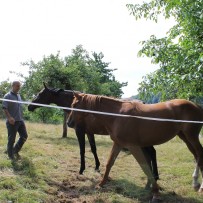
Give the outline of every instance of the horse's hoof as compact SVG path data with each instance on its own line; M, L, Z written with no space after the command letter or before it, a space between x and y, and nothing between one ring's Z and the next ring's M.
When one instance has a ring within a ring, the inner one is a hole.
M199 188L198 192L202 194L203 194L203 188Z
M107 181L105 180L103 180L100 182L99 183L96 187L98 189L102 189L100 188L104 187L104 185L105 185Z
M98 183L100 184L96 185L95 189L97 189L98 190L103 188L104 184L105 183Z
M96 166L95 171L100 173L100 170L98 166L97 168Z
M83 175L83 173L85 169L80 169L79 174L82 175Z
M158 203L162 202L162 199L158 198L152 198L152 200L148 202L151 203Z
M161 195L154 195L151 201L148 202L153 203L158 203L162 202L162 200L160 196Z
M194 190L197 191L200 189L200 184L196 184L198 185L193 185Z

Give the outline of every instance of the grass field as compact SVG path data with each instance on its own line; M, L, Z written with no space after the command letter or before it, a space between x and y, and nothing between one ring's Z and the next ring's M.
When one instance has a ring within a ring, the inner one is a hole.
M4 121L0 121L0 203L6 203L10 201L17 203L79 203L128 203L149 202L150 197L150 193L144 189L146 181L146 177L132 156L124 151L120 153L110 174L112 180L103 188L99 190L95 188L104 172L105 167L112 144L112 142L108 136L96 136L97 149L101 164L100 173L94 171L94 160L88 143L86 143L86 170L83 176L78 174L80 162L79 161L79 149L75 134L73 130L69 129L69 134L67 139L61 139L62 129L62 125L55 125L26 123L29 137L21 153L22 159L14 162L9 160L4 152L6 148L7 138L5 125ZM191 186L192 180L192 174L194 167L194 163L193 158L181 140L175 138L167 143L156 147L157 153L160 176L159 184L163 189L162 193L163 202L174 203L199 203L203 202L203 196L194 191Z

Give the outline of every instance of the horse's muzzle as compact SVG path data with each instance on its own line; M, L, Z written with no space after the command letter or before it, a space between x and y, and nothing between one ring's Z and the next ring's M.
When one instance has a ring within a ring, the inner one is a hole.
M28 105L28 111L34 112L32 111L34 111L36 107L33 105Z
M73 120L72 119L68 119L67 122L68 127L73 128L75 127L75 124Z

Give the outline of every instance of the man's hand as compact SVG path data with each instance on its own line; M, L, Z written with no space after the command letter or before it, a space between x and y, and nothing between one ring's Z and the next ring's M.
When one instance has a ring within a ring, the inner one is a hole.
M11 125L14 125L15 123L15 119L13 117L9 117L8 120Z
M15 120L10 114L6 108L3 108L3 110L7 118L9 123L12 125L16 124L15 123Z

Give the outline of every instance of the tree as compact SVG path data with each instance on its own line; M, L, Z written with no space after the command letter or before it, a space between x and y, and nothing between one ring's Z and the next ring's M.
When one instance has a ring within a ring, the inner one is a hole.
M30 99L30 98L41 90L43 86L44 81L48 86L52 87L68 89L72 89L87 93L96 94L101 94L111 96L120 97L123 93L121 88L127 85L127 83L121 83L116 80L113 74L114 69L109 69L109 63L103 62L104 55L101 53L98 54L93 52L91 56L81 45L72 50L72 54L63 58L60 58L60 52L55 55L51 54L51 55L47 57L43 57L42 61L35 62L32 60L22 64L29 67L29 75L25 76L21 74L24 80L24 84L22 90L23 95L26 99ZM44 109L38 109L38 111L31 115L29 112L26 112L27 118L31 117L35 120L40 118L41 121L46 122L48 121L44 118L56 118L58 114L59 122L61 117L56 109L52 111ZM64 124L63 137L67 136L66 114L64 114Z
M65 64L67 72L66 73L69 77L70 83L73 89L80 90L78 91L94 94L100 94L108 96L121 97L123 93L121 88L127 85L127 83L121 83L114 78L113 72L117 69L110 69L109 66L110 63L107 63L103 61L104 56L102 52L98 53L94 52L91 55L80 45L73 49L71 55L65 58Z
M9 80L4 80L6 81L1 81L0 84L0 98L3 98L6 93L10 91L8 90L11 90L11 83L7 81ZM0 112L0 116L2 119L4 114L1 107Z
M142 48L137 55L142 56L146 56L152 58L152 63L158 64L160 68L151 74L146 75L140 85L139 92L143 99L145 99L152 93L155 95L161 92L161 99L164 100L174 98L184 98L197 101L198 98L203 96L203 47L202 43L203 37L203 1L199 0L194 1L192 0L153 0L148 3L138 4L133 5L129 3L127 6L131 13L137 20L141 18L149 19L157 22L160 16L164 16L166 18L173 17L177 23L167 32L166 37L159 39L152 35L148 40L141 42Z
M127 83L121 83L116 80L112 72L117 69L109 69L109 63L103 62L104 55L102 53L96 54L98 53L93 52L91 57L89 53L80 45L73 49L71 55L64 58L65 59L60 58L59 53L56 55L51 54L50 56L42 58L44 59L36 63L32 60L28 62L22 64L29 67L29 76L24 76L21 74L25 82L22 90L28 99L29 98L36 94L43 86L42 82L48 83L48 86L57 87L67 89L74 89L79 91L84 92L95 94L101 94L111 96L120 97L123 93L121 88L127 85Z

